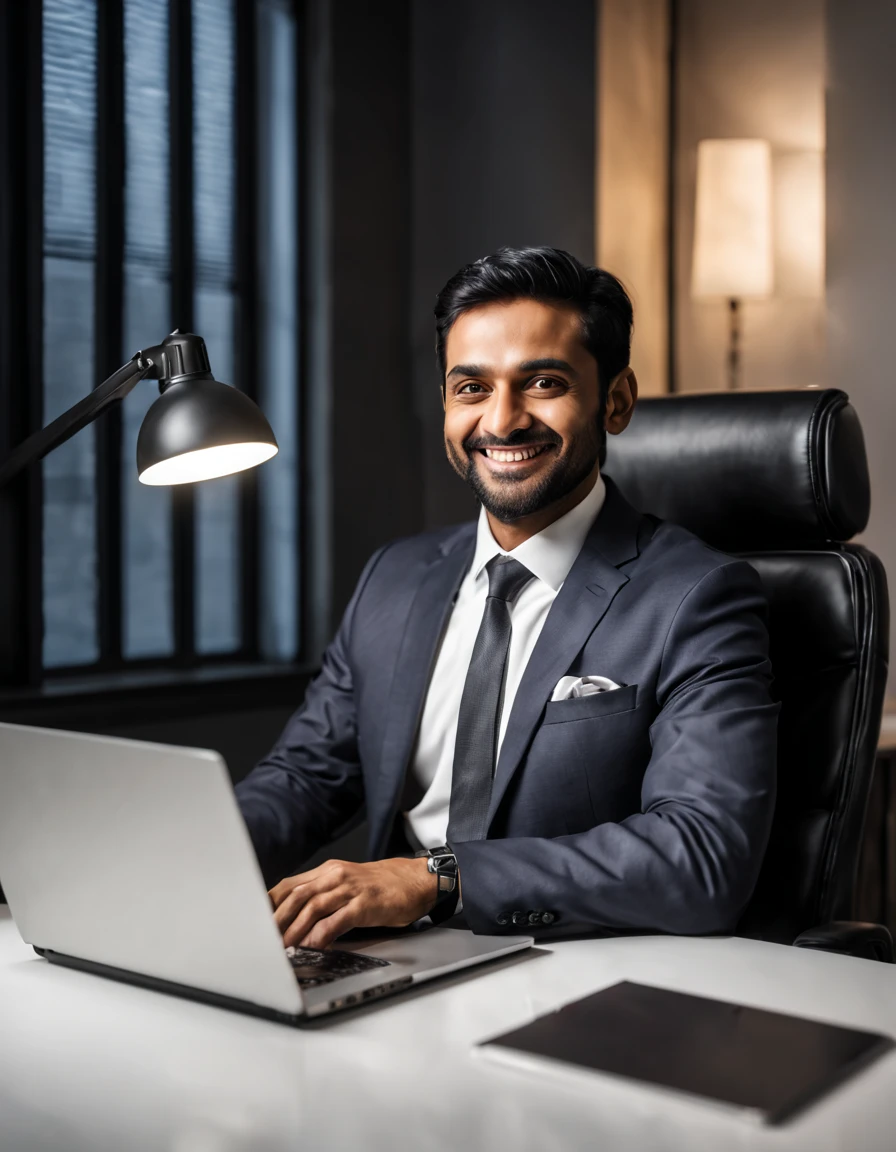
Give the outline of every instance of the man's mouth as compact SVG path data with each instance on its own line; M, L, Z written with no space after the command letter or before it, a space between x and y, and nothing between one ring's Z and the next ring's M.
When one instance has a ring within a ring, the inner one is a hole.
M485 448L480 450L487 458L498 463L510 463L527 461L543 453L551 445L526 445L511 449Z

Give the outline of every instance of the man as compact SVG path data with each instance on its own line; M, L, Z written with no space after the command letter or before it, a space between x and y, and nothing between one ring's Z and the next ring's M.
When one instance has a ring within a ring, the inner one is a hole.
M603 929L706 933L732 930L752 892L767 841L774 803L777 705L770 700L764 601L754 569L710 548L681 528L635 511L602 472L606 433L620 434L630 422L638 390L629 362L632 310L617 279L556 249L502 250L459 271L439 294L435 311L448 458L482 503L479 522L398 541L379 550L367 564L318 676L275 747L236 790L270 890L284 943L324 948L353 926L407 925L428 914L438 922L460 907L474 933L563 932ZM302 874L301 863L365 806L369 829L369 864L331 861Z

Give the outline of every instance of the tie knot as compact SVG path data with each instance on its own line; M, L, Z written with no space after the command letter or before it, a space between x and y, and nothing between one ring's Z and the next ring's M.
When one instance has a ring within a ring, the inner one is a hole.
M533 578L533 574L519 562L505 555L498 555L486 564L486 569L489 579L489 588L488 597L508 601L514 600L526 583Z

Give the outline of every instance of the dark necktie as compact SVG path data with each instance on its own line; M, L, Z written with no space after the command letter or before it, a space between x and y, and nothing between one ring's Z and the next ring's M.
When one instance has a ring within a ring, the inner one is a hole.
M447 840L462 842L484 838L487 830L487 818L495 760L511 630L509 604L532 577L532 573L516 560L499 554L486 565L489 579L489 591L466 678L459 711L454 757Z

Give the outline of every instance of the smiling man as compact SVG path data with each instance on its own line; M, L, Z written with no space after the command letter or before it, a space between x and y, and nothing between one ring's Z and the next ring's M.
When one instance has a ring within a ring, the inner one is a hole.
M265 876L285 943L324 948L353 926L404 926L427 915L437 923L460 911L474 932L634 930L704 933L732 930L754 887L769 832L775 796L776 705L771 701L764 598L751 566L713 550L682 529L635 511L603 473L606 435L624 432L637 400L637 383L629 365L632 307L617 279L554 248L503 250L460 270L439 294L435 311L448 458L482 503L478 522L392 543L370 558L317 678L273 750L236 789ZM369 826L369 863L333 861L302 873L301 864L364 808Z

